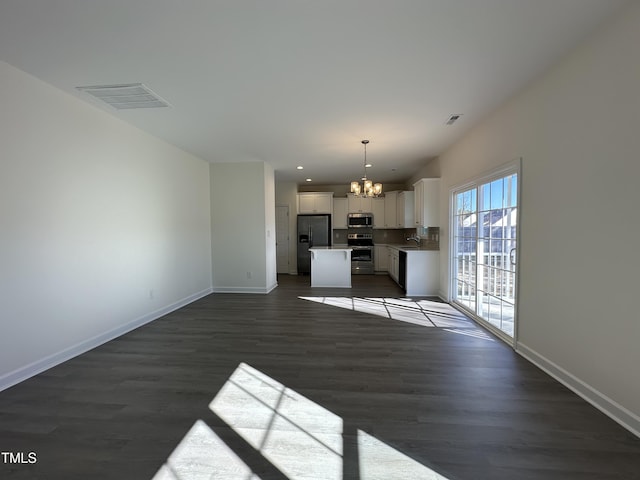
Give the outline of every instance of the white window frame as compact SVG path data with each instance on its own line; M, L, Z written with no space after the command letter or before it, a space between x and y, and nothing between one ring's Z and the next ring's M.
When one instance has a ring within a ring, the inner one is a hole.
M449 240L448 279L449 289L448 302L453 306L459 309L478 323L489 330L506 343L515 348L517 344L519 327L518 316L519 309L520 267L518 262L516 270L516 295L514 317L514 335L511 337L498 328L478 316L475 311L472 311L453 301L457 288L456 279L453 275L456 260L455 253L455 227L454 223L455 207L455 194L471 188L477 188L481 185L512 174L517 174L517 195L518 221L516 227L516 259L520 259L521 238L522 208L521 200L522 196L522 158L520 157L501 165L489 171L482 173L459 184L452 186L449 190L449 213L448 217L449 229Z

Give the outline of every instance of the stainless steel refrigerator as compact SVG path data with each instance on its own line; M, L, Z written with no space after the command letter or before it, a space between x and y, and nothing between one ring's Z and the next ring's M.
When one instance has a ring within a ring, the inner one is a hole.
M310 247L327 246L331 246L331 214L323 214L321 215L298 215L297 220L297 266L299 274L310 274L311 270L311 258L309 250Z

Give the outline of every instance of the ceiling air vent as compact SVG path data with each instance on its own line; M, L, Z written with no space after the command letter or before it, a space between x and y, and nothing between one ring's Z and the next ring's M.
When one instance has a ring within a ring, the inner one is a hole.
M451 125L457 121L462 115L463 114L452 114L445 123L447 125Z
M147 87L139 82L135 84L105 85L75 87L79 90L85 92L119 110L124 109L159 108L170 106L169 103L158 96Z

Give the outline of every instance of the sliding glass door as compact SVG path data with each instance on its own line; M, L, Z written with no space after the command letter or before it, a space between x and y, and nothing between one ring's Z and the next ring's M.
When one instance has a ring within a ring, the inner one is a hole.
M517 254L518 188L518 173L515 166L497 176L487 178L471 184L453 192L453 236L452 255L453 301L476 316L481 321L498 330L498 334L514 339L515 330L517 287Z

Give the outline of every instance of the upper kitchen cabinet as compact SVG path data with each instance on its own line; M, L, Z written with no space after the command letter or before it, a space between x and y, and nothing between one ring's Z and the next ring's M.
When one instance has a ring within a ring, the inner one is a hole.
M357 196L353 194L348 194L348 213L372 213L372 197L365 197Z
M387 228L385 225L385 198L381 197L375 197L371 199L371 212L373 215L373 229L380 229Z
M347 197L334 197L333 200L333 212L332 223L334 229L347 229L347 216L348 212Z
M396 228L410 228L415 227L414 208L414 191L402 191L398 193L396 209L397 215L396 220L397 224Z
M333 214L333 192L302 192L297 194L298 206L298 214L315 214L317 213L328 214Z
M440 182L440 178L423 178L414 184L414 198L415 202L414 213L414 227L438 227L440 223L439 218L439 204Z
M398 228L397 215L397 205L398 191L385 192L384 203L385 210L384 213L384 227L382 228L393 229Z

